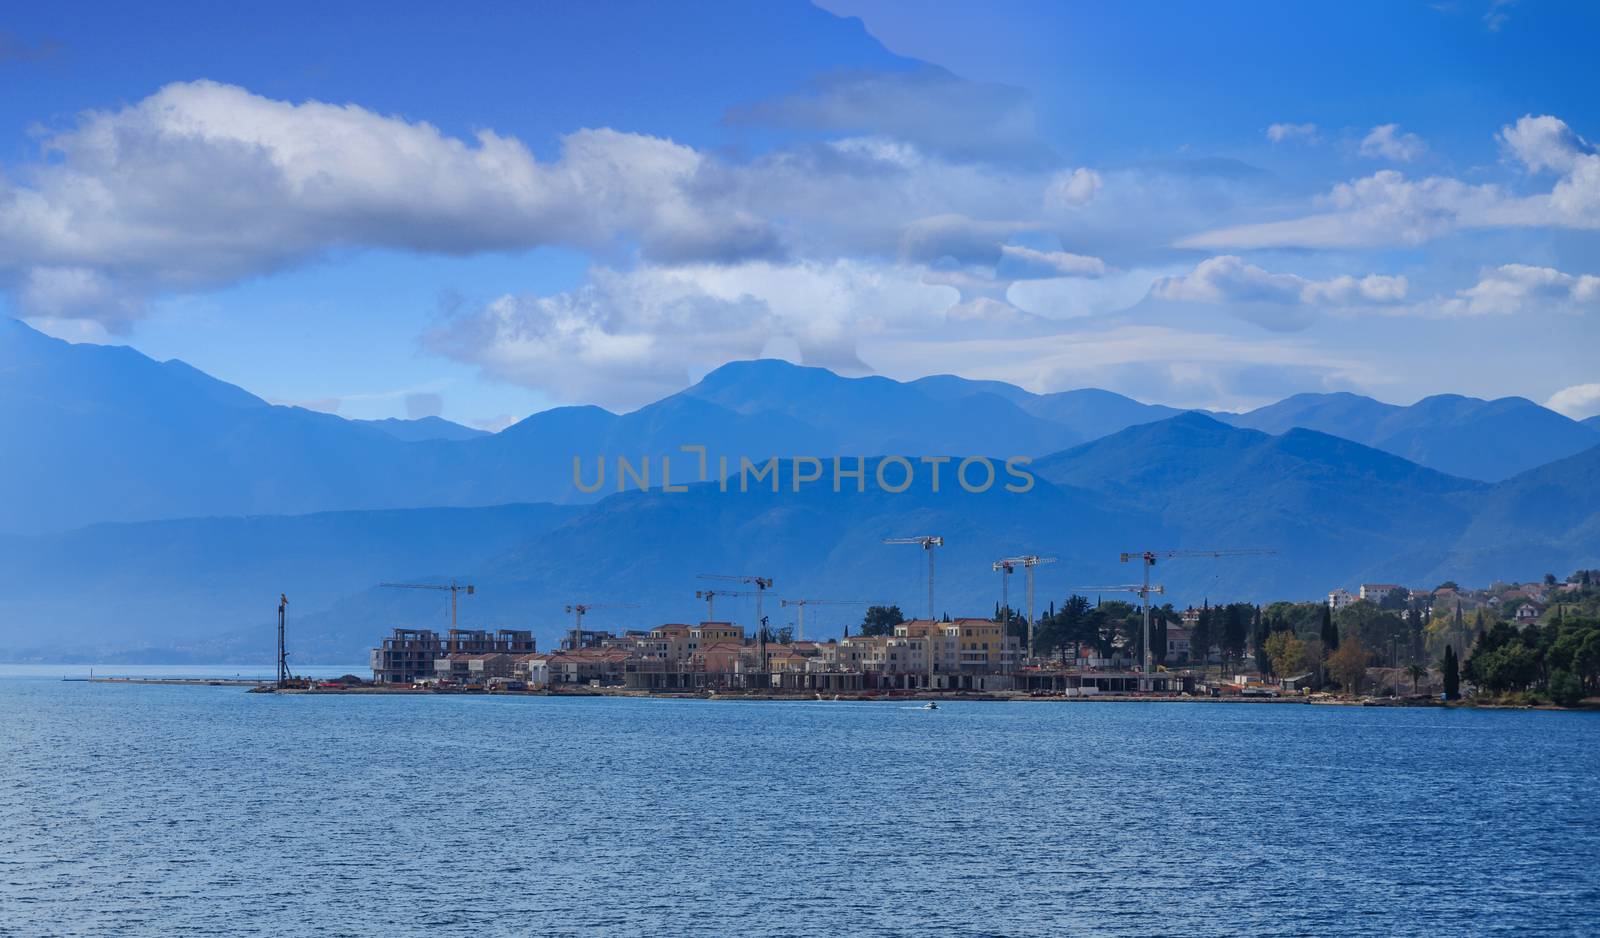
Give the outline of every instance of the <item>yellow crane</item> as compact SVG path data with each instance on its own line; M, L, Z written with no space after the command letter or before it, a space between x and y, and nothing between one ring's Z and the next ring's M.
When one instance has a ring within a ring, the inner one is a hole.
M380 583L379 586L385 588L449 591L451 595L451 631L457 630L457 597L459 593L463 592L470 596L475 594L475 587L469 584L459 585L453 578L449 584Z

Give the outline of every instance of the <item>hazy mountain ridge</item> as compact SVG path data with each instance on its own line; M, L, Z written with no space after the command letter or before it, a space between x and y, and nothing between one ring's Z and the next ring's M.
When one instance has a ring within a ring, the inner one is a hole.
M487 431L461 425L437 416L429 416L415 419L390 418L351 421L372 426L399 440L407 442L418 442L430 440L445 440L456 441L479 438L490 435Z
M96 525L63 534L0 537L0 630L12 658L49 648L57 659L104 648L155 645L164 651L187 645L225 649L230 643L218 638L253 623L258 628L271 624L278 594L288 593L295 616L305 615L384 581L469 575L490 559L557 526L583 510L571 506L511 504L477 509L427 509L322 513L310 515L196 519ZM372 599L373 606L401 611L426 607L435 619L442 606L438 593L405 591Z
M1079 587L1128 583L1139 571L1116 562L1118 551L1147 548L1267 547L1277 553L1262 557L1178 560L1156 568L1170 600L1314 598L1334 587L1375 580L1425 586L1449 578L1472 583L1600 564L1600 486L1600 447L1496 485L1448 476L1360 444L1299 428L1278 436L1228 426L1203 414L1183 414L1049 456L1034 465L1038 481L1029 493L966 493L946 474L936 495L926 473L903 495L877 491L868 461L868 492L857 494L849 480L837 494L827 477L794 493L786 469L779 490L695 485L687 493L627 492L586 507L523 506L442 512L457 533L422 554L437 519L426 511L382 513L388 527L363 522L369 513L341 514L333 531L314 531L299 519L250 519L288 525L306 555L295 568L255 562L264 542L237 529L238 519L106 526L55 538L73 550L72 577L36 578L21 564L9 585L0 576L3 622L53 620L61 630L114 595L133 613L118 617L146 644L165 618L155 611L191 602L209 609L216 627L203 642L194 630L167 642L198 658L259 656L270 640L270 601L281 588L302 596L338 594L334 586L309 591L294 581L308 569L327 580L343 577L348 591L321 608L309 600L294 607L299 650L319 660L348 661L394 625L443 626L447 607L436 594L406 595L374 588L380 578L461 576L480 588L463 607L467 625L534 628L547 647L570 623L560 610L567 602L634 602L639 609L598 611L588 620L598 626L641 627L702 617L699 573L758 573L778 579L764 611L775 624L795 621L776 601L785 596L897 602L910 612L924 609L926 556L916 549L882 545L883 537L938 532L948 539L938 555L937 609L954 614L985 614L1000 597L992 560L1026 551L1059 558L1039 570L1039 608ZM822 607L808 622L813 634L836 634L854 607ZM47 567L62 566L33 539L10 539L10 548ZM718 615L752 624L755 610L747 598L718 603ZM179 573L151 578L121 569L128 555ZM63 600L57 591L75 576L97 586L89 596ZM469 533L480 523L499 533L478 542ZM351 561L377 543L393 552ZM1022 602L1024 579L1012 580L1013 602ZM345 556L344 566L316 562L324 554Z
M1488 481L1498 481L1600 444L1600 432L1518 396L1487 400L1454 395L1433 395L1404 408L1350 393L1301 394L1243 414L1216 414L1219 419L1235 425L1279 434L1295 427L1316 430L1359 442L1451 474Z
M854 378L774 360L729 363L678 393L623 415L588 406L561 407L533 415L497 434L486 434L438 419L355 421L294 407L276 406L178 361L156 362L129 348L65 343L10 320L0 323L0 434L26 443L26 458L0 461L0 488L29 492L0 517L0 532L63 531L91 523L219 515L276 514L531 502L587 503L616 490L614 458L625 455L636 467L648 456L658 485L664 456L672 456L676 481L687 480L698 459L679 447L704 445L709 459L782 455L1044 455L1183 412L1093 388L1038 395L1005 383L939 375L904 383L881 377ZM1518 398L1488 402L1442 395L1405 408L1343 394L1300 395L1247 414L1214 414L1220 421L1278 432L1301 425L1362 442L1454 474L1497 479L1599 443L1600 432ZM604 455L613 471L600 491L586 494L572 483L575 456L593 473Z

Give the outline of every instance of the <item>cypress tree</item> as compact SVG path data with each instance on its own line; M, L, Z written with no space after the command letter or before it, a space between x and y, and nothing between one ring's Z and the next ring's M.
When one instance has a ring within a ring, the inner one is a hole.
M1456 654L1452 646L1447 644L1442 669L1445 699L1450 700L1459 699L1459 666Z
M1264 675L1270 673L1271 669L1265 646L1266 639L1269 633L1270 622L1264 621L1259 605L1254 610L1251 639L1258 672Z
M1333 622L1331 605L1324 604L1322 612L1322 620L1320 636L1325 652L1330 653L1337 650L1339 643L1339 637L1337 628Z

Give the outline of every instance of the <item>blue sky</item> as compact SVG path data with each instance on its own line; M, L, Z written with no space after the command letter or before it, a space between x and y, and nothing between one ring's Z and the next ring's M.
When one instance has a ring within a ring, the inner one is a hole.
M1436 392L1525 396L1582 417L1600 411L1600 329L1600 125L1591 50L1600 8L1582 3L945 3L825 2L519 5L179 4L118 11L99 4L32 4L0 16L0 305L50 333L179 358L264 396L363 417L433 413L492 427L564 401L627 409L674 390L726 360L765 354L905 378L938 371L1010 380L1040 391L1100 385L1152 402L1240 409L1300 391L1351 390L1402 403Z

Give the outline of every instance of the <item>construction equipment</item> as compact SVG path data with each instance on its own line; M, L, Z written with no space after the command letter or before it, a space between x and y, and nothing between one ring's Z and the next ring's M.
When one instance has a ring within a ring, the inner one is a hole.
M699 574L700 579L729 581L755 586L756 606L758 661L762 663L758 670L764 669L766 660L767 617L762 615L762 604L765 591L771 588L774 582L771 577L751 575ZM708 602L708 613L711 598L707 596Z
M581 637L582 633L581 624L583 616L591 610L607 608L639 608L637 603L613 603L605 604L573 603L565 606L565 612L575 615L575 621L571 644L571 650L575 651L582 647Z
M283 688L292 678L287 663L288 654L286 650L285 635L286 608L288 604L286 594L280 593L280 603L278 607L277 638L277 686Z
M745 575L699 574L698 579L733 581L754 586L756 598L756 619L761 620L762 603L764 592L773 586L773 579L769 577ZM700 591L704 592L715 592L719 595L730 595L732 591ZM708 612L709 608L710 597L703 597L708 599Z
M944 537L937 535L892 538L886 538L882 543L894 545L914 544L922 547L927 554L928 562L927 590L928 596L928 614L929 622L927 634L928 686L931 691L933 685L935 668L934 653L934 631L936 620L934 597L934 583L935 565L933 548L944 546Z
M1041 565L1055 563L1058 558L1033 555L1023 555L1000 560L993 565L996 570L1004 570L1003 579L1003 594L1007 594L1005 588L1013 568L1019 566L1025 568L1027 583L1027 604L1028 614L1027 618L1026 657L1032 657L1033 653L1035 625L1034 586L1034 568Z
M1217 558L1235 556L1255 556L1275 554L1275 549L1240 549L1200 550L1164 550L1120 553L1120 561L1126 563L1136 559L1141 562L1143 570L1143 643L1144 647L1142 689L1149 689L1152 661L1150 642L1149 572L1159 559L1170 559L1188 557L1208 557ZM1203 656L1209 650L1202 650Z
M780 599L781 607L794 606L798 608L797 627L797 640L804 640L804 620L806 607L812 605L870 605L869 601L849 601L814 599Z
M475 586L468 584L459 586L453 578L449 584L419 584L397 583L379 583L380 587L388 588L430 590L439 591L449 591L451 595L451 630L455 631L457 627L457 597L459 593L464 592L469 596L475 594Z
M1151 586L1148 582L1148 575L1144 584L1087 587L1081 586L1071 588L1076 593L1130 592L1140 595L1144 608L1144 616L1143 629L1145 638L1146 664L1149 660L1149 612L1148 597L1149 593L1164 594L1164 587L1160 585Z
M696 598L705 600L708 604L706 622L716 621L714 615L714 600L720 596L746 596L755 595L754 591L738 590L698 590L694 593Z
M1001 644L1004 649L1008 636L1011 613L1009 605L1009 577L1014 572L1015 564L1011 559L1003 559L992 563L992 569L1002 574ZM1004 654L1002 649L1002 673L1004 669Z

